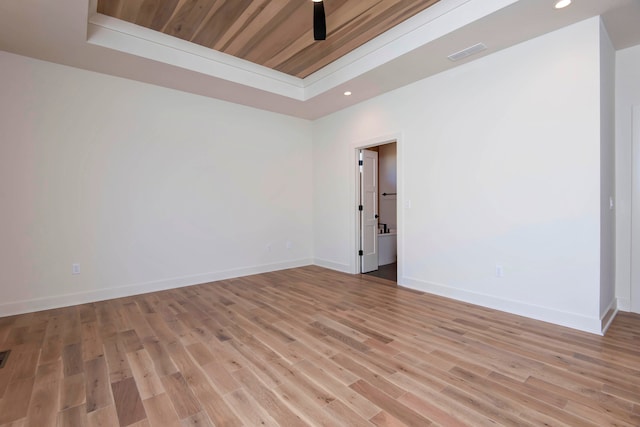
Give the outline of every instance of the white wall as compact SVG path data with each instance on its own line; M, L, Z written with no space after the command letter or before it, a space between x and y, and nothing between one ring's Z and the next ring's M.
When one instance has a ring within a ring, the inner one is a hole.
M379 205L380 223L386 223L389 228L393 229L397 229L397 219L396 196L383 196L383 193L397 193L397 154L396 143L392 143L379 146Z
M307 264L312 262L311 179L311 130L309 122L233 104L0 52L0 201L0 282L2 289L0 316L62 305L118 296ZM71 263L81 263L81 275L71 275Z
M634 152L632 145L632 115L634 106L640 106L640 45L616 52L616 144L615 148L616 178L616 294L620 309L631 310L631 271L632 265L640 265L640 251L634 250L634 259L631 258L632 214L632 179L640 183L640 167L632 168L632 163L635 159L636 165L640 165L640 146ZM640 270L634 278L634 284L640 296ZM634 230L636 236L636 244L640 246L640 226ZM639 219L640 209L635 209L634 216ZM640 208L640 193L635 197ZM640 313L640 297L636 309ZM636 220L634 224L638 225L640 221ZM640 184L635 188L640 189Z
M640 313L640 105L633 106L633 127L632 144L633 148L632 185L632 223L631 246L631 267L630 308L632 312Z
M399 205L405 207L399 219L400 284L593 332L600 332L600 89L600 19L592 18L416 83L326 117L313 123L315 262L355 272L354 219L353 147L391 135L399 135ZM505 274L499 279L495 274L496 263L503 266Z
M600 153L601 182L600 186L601 204L601 239L600 294L600 314L603 318L609 309L616 309L615 286L615 216L610 203L614 199L615 191L615 155L614 151L615 145L615 51L605 28L601 22L600 29L600 137L601 146Z
M0 316L306 264L315 263L355 273L354 147L398 139L398 204L412 203L399 217L400 284L595 332L610 297L610 222L606 222L610 176L609 143L610 47L596 17L373 99L310 124L305 121L201 97L0 52L0 224L0 282L3 288ZM616 145L617 295L622 303L630 297L630 256L620 256L620 248L630 247L630 238L620 236L631 227L631 105L640 105L640 50L636 47L616 53ZM70 275L73 262L81 263L82 274ZM506 276L495 278L495 265L503 265Z

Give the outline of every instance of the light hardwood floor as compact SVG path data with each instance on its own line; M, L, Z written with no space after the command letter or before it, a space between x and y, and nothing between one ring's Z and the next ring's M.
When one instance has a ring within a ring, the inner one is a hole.
M332 272L318 267L306 267L161 292L10 317L0 318L0 350L13 350L4 368L0 369L0 426L212 426L302 425L461 426L507 425L640 426L640 316L623 313L618 315L605 338L385 284L378 279Z

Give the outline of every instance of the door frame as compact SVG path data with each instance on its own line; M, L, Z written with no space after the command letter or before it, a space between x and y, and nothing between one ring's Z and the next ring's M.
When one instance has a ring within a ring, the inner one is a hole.
M404 210L404 202L405 198L403 173L404 167L402 133L394 133L352 143L349 147L349 159L350 177L349 188L352 213L350 217L349 227L351 231L349 247L352 254L350 265L351 274L360 274L361 268L361 260L358 254L360 247L360 215L358 208L360 197L360 179L358 162L360 150L396 142L396 159L397 199L396 205L397 221L397 284L402 286L404 268L402 260L404 259Z
M630 297L629 306L631 312L640 313L640 219L640 188L640 105L633 106L632 125L632 158L631 185L632 189L631 218L631 235L630 262L631 266L630 279L630 288L629 293Z

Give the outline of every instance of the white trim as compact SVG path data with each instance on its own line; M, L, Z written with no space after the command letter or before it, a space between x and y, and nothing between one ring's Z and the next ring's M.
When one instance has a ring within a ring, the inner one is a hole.
M640 260L640 221L634 220L640 217L640 105L634 105L632 112L632 192L631 215L631 244L630 253L631 263L630 282L630 302L629 309L633 312L640 313L640 263L637 261Z
M617 303L615 297L601 316L601 335L605 335L607 330L616 316L618 312ZM612 310L614 312L608 317L607 317ZM606 320L606 324L604 323Z
M327 260L316 258L314 258L313 263L314 265L332 270L347 273L351 273L351 268L349 264L345 264Z
M576 329L595 334L602 335L601 324L601 320L597 317L591 317L569 312L565 312L538 306L532 305L519 301L509 300L491 295L481 294L459 289L449 287L442 284L433 283L405 277L403 282L403 286L445 297L501 311Z
M207 273L203 274L171 278L143 283L122 286L116 288L102 289L63 295L45 297L0 304L0 317L33 312L117 298L177 288L245 276L311 265L314 264L310 258L271 264L266 264L250 267Z
M131 54L136 56L158 61L236 83L241 84L298 100L304 100L303 80L269 68L162 33L105 15L95 14L89 18L87 43Z
M359 234L358 223L359 213L357 209L359 192L358 188L359 176L359 170L357 166L358 155L357 154L359 150L381 145L392 143L396 142L396 156L397 202L397 242L398 252L397 275L399 284L403 272L402 261L404 256L403 245L404 241L403 237L404 227L404 210L400 210L403 205L404 198L403 161L402 153L403 143L403 134L400 132L383 135L353 143L348 146L349 154L349 165L351 178L349 184L349 195L350 204L349 208L353 210L350 215L349 230L350 230L349 247L352 253L350 265L349 273L356 274L360 272L359 266L358 243Z

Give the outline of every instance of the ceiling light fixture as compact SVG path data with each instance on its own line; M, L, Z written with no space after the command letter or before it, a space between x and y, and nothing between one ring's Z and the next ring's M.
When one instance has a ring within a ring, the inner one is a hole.
M556 10L557 9L561 9L566 7L570 5L572 1L573 0L558 0L555 5Z
M345 96L349 96L353 93L350 91L345 91L344 94Z

